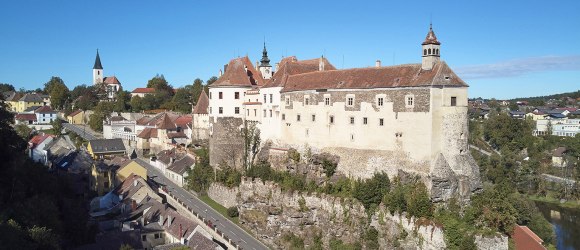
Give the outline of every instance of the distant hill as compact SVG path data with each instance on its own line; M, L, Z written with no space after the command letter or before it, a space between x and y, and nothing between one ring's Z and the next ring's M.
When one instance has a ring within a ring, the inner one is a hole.
M530 101L541 100L546 101L552 99L558 100L565 97L569 97L575 99L580 98L580 90L576 90L578 91L558 94L549 95L545 96L530 97L526 97L510 99L510 101Z

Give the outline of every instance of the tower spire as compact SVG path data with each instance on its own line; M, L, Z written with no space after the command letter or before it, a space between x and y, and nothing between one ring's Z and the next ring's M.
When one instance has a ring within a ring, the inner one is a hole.
M103 68L101 63L99 53L97 48L97 52L95 61L93 69L100 69L102 70Z
M260 67L271 67L270 63L269 65L270 60L267 55L268 53L266 47L265 41L264 40L264 45L262 54L262 59L259 61L261 62Z

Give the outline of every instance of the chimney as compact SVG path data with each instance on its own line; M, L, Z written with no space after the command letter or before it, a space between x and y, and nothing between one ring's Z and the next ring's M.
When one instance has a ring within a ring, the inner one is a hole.
M219 76L220 78L223 74L223 72L221 68L219 71Z
M136 178L133 182L133 186L137 186L138 182L138 181Z
M173 164L175 162L175 158L174 157L170 157L170 164Z
M167 217L168 222L167 225L170 226L171 226L172 221L172 217L173 216L169 215Z
M381 61L380 60L376 60L375 65L375 67L379 68L380 66L381 68Z
M159 221L158 222L161 227L163 225L164 217L163 215L159 215Z
M256 61L256 64L255 69L258 70L259 68L259 61Z
M275 63L275 70L277 71L279 68L280 63L279 65L279 63Z
M223 73L225 74L227 70L228 64L225 64L224 67Z
M319 71L324 71L325 64L324 61L324 56L320 56L322 57L319 59Z
M179 235L181 243L183 244L184 239L183 235L182 224L179 224Z
M132 211L136 211L137 207L137 204L135 200L132 200Z

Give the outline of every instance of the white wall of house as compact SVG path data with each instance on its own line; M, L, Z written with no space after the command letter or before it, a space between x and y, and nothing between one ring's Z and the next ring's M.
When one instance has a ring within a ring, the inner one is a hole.
M281 114L282 110L281 103L281 93L282 87L272 87L270 88L264 88L260 89L259 97L262 105L258 107L252 107L248 106L248 108L253 109L258 109L257 115L261 117L261 121L258 127L260 129L261 137L264 142L268 140L276 141L280 139L281 131ZM251 110L245 114L249 113L254 116L254 110Z
M243 118L243 106L244 98L245 94L249 87L217 87L211 88L210 86L209 93L209 110L208 112L210 117L232 117ZM237 92L237 98L235 97Z
M36 113L37 120L36 123L39 124L49 124L55 120L57 119L57 113Z
M47 137L42 143L38 144L35 148L30 151L30 157L33 161L38 162L44 165L48 165L47 156L47 150L45 150L46 145L53 141L53 137Z

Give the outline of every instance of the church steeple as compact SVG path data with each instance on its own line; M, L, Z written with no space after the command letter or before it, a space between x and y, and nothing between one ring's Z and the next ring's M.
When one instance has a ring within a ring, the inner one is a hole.
M104 79L103 73L103 69L100 58L99 53L97 48L97 53L93 69L93 84L98 84L103 82L103 77Z
M99 53L97 48L97 52L95 62L93 69L100 69L102 70L103 68L101 63Z
M431 70L435 64L440 61L440 47L441 43L438 40L434 32L431 24L428 32L426 37L422 45L422 70Z
M262 59L259 61L261 62L260 67L271 67L270 63L269 65L270 59L268 57L267 52L268 54L265 43L264 41L264 46L262 54Z
M264 45L262 55L262 59L260 60L260 64L258 67L264 79L268 79L272 78L273 73L272 71L272 67L270 64L270 60L268 57L267 52L268 54L265 43L264 41Z

